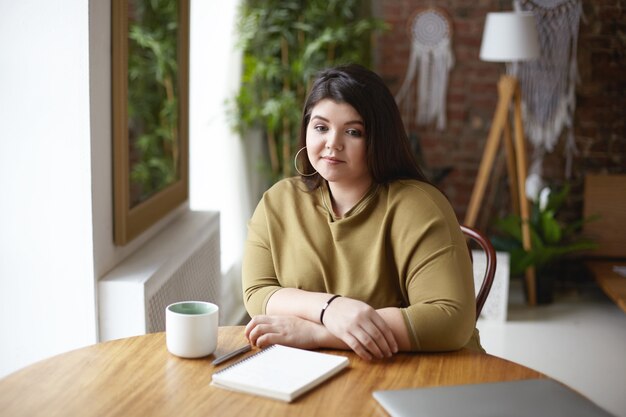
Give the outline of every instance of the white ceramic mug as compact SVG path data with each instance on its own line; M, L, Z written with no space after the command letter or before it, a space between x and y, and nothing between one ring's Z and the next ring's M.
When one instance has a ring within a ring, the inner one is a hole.
M171 304L166 309L166 343L168 351L177 356L185 358L198 358L210 355L215 351L217 345L218 323L218 317L219 307L212 303L200 301L185 301Z

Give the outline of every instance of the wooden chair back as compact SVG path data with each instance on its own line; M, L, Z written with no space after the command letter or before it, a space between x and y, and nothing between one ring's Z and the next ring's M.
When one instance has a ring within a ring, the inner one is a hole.
M495 275L497 262L496 261L496 252L488 238L477 230L467 226L461 225L461 229L465 236L472 241L476 242L482 249L486 256L486 264L485 273L480 288L476 297L476 318L478 319L492 286ZM470 257L472 256L470 248Z

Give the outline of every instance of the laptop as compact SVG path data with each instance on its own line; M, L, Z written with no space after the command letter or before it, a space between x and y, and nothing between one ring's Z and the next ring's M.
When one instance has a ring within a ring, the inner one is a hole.
M516 381L424 388L392 390L382 390L373 392L373 396L391 417L453 417L457 416L470 417L520 417L525 416L594 417L610 417L611 415L581 395L554 380L546 379L531 379Z

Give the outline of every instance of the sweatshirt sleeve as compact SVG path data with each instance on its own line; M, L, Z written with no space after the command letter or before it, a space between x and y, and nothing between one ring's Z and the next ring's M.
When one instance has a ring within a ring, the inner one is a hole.
M467 244L453 212L444 201L429 207L417 219L413 217L414 233L406 234L404 243L407 251L403 254L408 259L404 273L404 288L410 305L402 310L414 351L446 351L460 349L468 343L474 332L475 324L475 297L472 267Z
M246 309L251 316L265 314L266 304L273 293L282 288L279 283L275 271L268 229L268 223L264 206L264 199L261 199L248 225L248 236L245 244L242 269L242 278L243 298Z
M412 349L420 351L446 351L460 349L466 345L473 333L475 318L475 302L473 294L473 288L464 283L470 281L458 265L464 263L459 257L460 248L452 247L443 248L439 253L434 255L437 259L417 267L411 277L408 290L410 306L402 310L411 338Z

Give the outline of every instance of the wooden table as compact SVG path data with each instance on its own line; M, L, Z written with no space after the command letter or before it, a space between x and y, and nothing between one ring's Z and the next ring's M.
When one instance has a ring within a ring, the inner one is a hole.
M375 390L449 385L546 377L528 368L494 356L463 351L437 354L399 354L387 360L369 362L361 360L351 352L339 351L333 352L350 357L350 368L290 404L250 395L232 392L211 386L211 373L229 365L230 361L215 368L211 363L214 355L201 359L180 359L168 353L164 333L157 333L98 344L59 355L27 367L0 380L0 414L4 416L221 416L307 416L322 415L387 416L370 394ZM242 327L220 327L216 355L220 355L246 343Z

